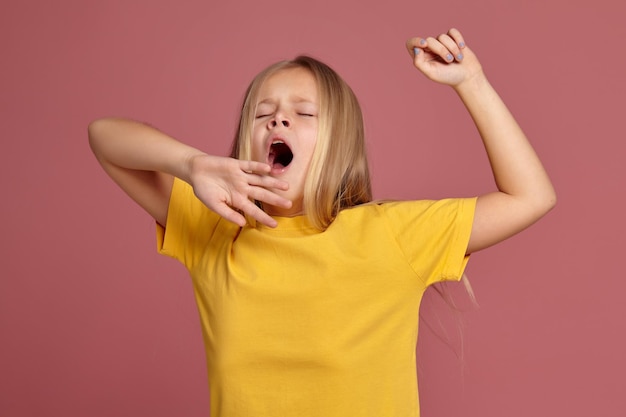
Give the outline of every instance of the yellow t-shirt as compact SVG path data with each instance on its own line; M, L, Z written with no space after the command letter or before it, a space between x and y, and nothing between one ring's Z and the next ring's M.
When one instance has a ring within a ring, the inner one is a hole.
M354 417L419 416L415 355L420 300L427 286L440 280L459 280L468 259L465 255L474 213L475 199L459 199L371 204L343 210L326 231L320 232L310 226L305 217L277 218L279 225L274 229L259 225L240 228L207 209L194 195L191 186L177 179L173 187L166 228L158 227L158 251L181 261L191 273L205 341L211 396L212 417L253 417L276 416Z

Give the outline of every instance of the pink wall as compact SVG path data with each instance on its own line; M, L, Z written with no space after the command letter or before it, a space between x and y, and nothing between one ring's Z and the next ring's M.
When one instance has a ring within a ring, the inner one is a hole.
M546 164L559 193L559 206L535 227L494 248L475 255L468 269L481 307L466 314L464 362L431 333L422 331L420 384L423 416L623 416L626 405L623 380L626 373L624 307L625 190L624 79L624 8L619 1L528 0L524 1L460 0L421 3L414 0L289 2L280 0L233 2L143 0L41 1L1 3L0 10L0 115L3 147L0 183L3 240L0 267L0 416L207 416L208 397L202 341L190 284L183 267L156 254L152 222L107 179L88 150L85 128L90 120L104 115L122 115L150 122L185 141L213 153L224 154L232 137L237 106L246 83L259 69L276 60L307 52L330 63L349 81L361 99L365 113L376 196L380 198L413 198L475 195L493 187L479 139L453 92L427 82L413 69L404 49L404 40L412 35L435 34L457 25L481 58L490 78L519 119Z

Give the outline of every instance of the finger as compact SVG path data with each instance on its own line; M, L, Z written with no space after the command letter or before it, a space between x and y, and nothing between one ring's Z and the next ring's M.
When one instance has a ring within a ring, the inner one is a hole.
M445 58L447 62L451 62L455 59L460 62L463 58L463 55L454 39L447 34L443 34L438 37L439 42L447 48L449 52Z
M241 170L247 173L252 174L265 175L270 173L271 167L267 164L261 162L249 160L239 160L239 165Z
M248 184L255 186L258 186L266 188L270 188L281 190L288 190L289 186L288 182L272 177L268 175L260 175L250 174L248 178Z
M254 203L248 199L242 206L241 208L243 212L256 220L256 221L269 227L276 227L277 223L275 219L274 219L266 213Z
M213 210L219 215L225 219L242 227L246 226L247 220L242 213L251 217L261 223L270 227L276 227L277 222L249 199L241 197L242 198L234 198L233 204L232 206L224 202L214 207Z
M426 39L419 37L415 37L408 40L407 39L406 46L407 50L410 56L413 58L418 54L419 54L419 50L424 48L428 45Z
M252 199L275 206L282 207L287 209L291 207L292 203L291 201L271 191L264 188L254 187L250 190L249 195Z
M438 56L445 62L449 63L453 61L454 57L450 50L441 42L439 40L432 37L428 37L427 40L428 49L434 54Z
M451 28L448 32L448 34L457 44L460 49L461 49L465 48L466 44L464 38L459 30L455 28Z
M225 219L242 227L246 226L246 220L244 216L240 213L224 203L217 206L213 208L216 213Z

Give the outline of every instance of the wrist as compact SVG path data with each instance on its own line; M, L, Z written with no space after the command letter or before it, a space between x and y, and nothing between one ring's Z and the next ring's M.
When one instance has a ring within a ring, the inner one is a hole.
M452 87L457 93L461 97L471 94L479 93L485 89L490 87L489 81L482 70L470 76L458 84Z
M182 165L183 169L180 178L187 183L192 184L193 180L197 175L201 175L202 167L203 165L202 160L209 156L206 154L196 149L191 148L186 154Z

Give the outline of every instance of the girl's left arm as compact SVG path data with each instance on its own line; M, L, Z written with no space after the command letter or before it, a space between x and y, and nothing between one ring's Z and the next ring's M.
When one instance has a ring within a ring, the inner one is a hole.
M498 190L478 197L475 215L467 253L471 253L493 245L521 231L538 220L555 206L556 196L553 186L542 164L522 130L497 93L488 81L477 58L465 42L460 32L452 28L448 33L432 38L414 38L407 41L407 47L416 67L433 81L452 86L465 105L474 121L482 138L490 163Z

